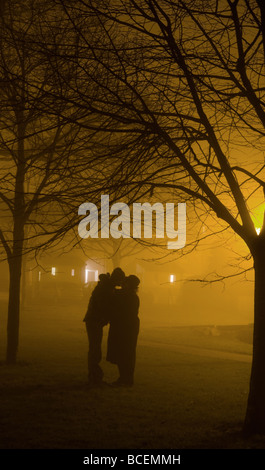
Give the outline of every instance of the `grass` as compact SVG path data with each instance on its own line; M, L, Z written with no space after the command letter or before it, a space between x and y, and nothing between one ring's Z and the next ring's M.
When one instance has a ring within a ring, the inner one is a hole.
M210 326L176 327L172 326L153 326L146 329L148 339L157 343L168 344L175 344L193 348L214 349L214 350L240 354L251 354L252 350L252 325L241 325L219 326L214 329Z
M221 336L208 336L199 328L155 327L142 322L137 355L135 386L131 389L115 389L108 387L98 390L88 390L86 378L87 340L82 318L84 310L82 305L68 306L61 308L53 306L31 307L24 311L22 319L19 361L17 365L8 368L3 362L0 368L1 381L0 392L0 448L5 449L101 449L166 449L265 448L264 438L256 437L247 441L241 437L240 432L246 407L251 363L224 358L221 351L251 354L251 345L246 340L249 327L220 327ZM103 366L106 380L110 382L117 377L116 367L103 361ZM0 354L4 357L4 332L2 327L0 334L1 342ZM210 353L203 356L196 354L196 349L203 348ZM220 351L220 357L211 357L211 350ZM1 325L6 315L2 309ZM245 341L239 340L243 330Z

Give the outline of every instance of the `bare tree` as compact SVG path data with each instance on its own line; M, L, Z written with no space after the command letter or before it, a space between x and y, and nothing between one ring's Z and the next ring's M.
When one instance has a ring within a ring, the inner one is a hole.
M87 248L84 248L84 252L92 259L97 258L111 261L113 269L121 266L125 259L129 257L141 256L141 252L143 252L143 248L142 244L138 243L131 238L127 239L121 237L117 238L110 237L109 239L103 239L99 238L92 240L90 238Z
M82 70L88 81L95 83L97 91L94 101L80 92L74 105L77 110L81 102L97 117L93 126L106 136L107 146L98 145L98 151L112 166L112 180L121 191L155 191L157 187L166 189L177 197L182 193L202 212L214 214L223 228L227 227L244 241L254 262L255 278L255 301L253 359L248 404L244 428L245 433L265 432L265 378L264 369L265 347L265 310L264 293L265 271L265 225L255 226L252 216L256 206L264 202L265 72L265 4L258 0L190 0L186 1L148 0L119 0L102 4L93 0L80 0L65 7L65 13L78 32L84 53L94 66ZM95 19L101 38L97 43L89 41L76 21L77 16L82 16L83 22ZM85 129L87 123L81 119L78 124Z
M1 89L0 136L0 152L1 170L0 200L1 222L0 235L2 259L8 259L10 280L9 291L6 362L16 363L19 338L20 297L22 260L26 253L35 252L57 243L73 225L73 209L79 196L79 175L92 179L93 157L89 160L87 154L88 146L80 129L76 127L74 117L67 102L56 101L56 96L62 94L69 100L76 81L75 67L73 63L60 62L60 57L70 53L64 40L67 31L75 50L78 42L75 33L71 34L69 28L60 16L60 8L52 2L33 0L22 2L16 0L2 4L1 17L0 85ZM86 154L85 160L80 156ZM67 116L67 121L62 115Z

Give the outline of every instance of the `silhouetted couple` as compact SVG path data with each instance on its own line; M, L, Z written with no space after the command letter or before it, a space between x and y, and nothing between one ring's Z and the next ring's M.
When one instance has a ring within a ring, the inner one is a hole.
M107 361L117 365L119 372L119 379L111 385L116 386L133 386L136 354L136 348L139 329L139 319L138 315L139 307L139 300L137 292L140 281L138 277L133 275L126 277L124 273L120 268L115 268L111 275L109 273L100 275L98 284L93 291L90 298L86 315L84 319L87 331L89 344L88 359L88 377L90 386L100 386L104 384L103 379L103 372L100 366L100 362L102 357L101 347L103 332L103 327L109 323L109 331L107 345Z

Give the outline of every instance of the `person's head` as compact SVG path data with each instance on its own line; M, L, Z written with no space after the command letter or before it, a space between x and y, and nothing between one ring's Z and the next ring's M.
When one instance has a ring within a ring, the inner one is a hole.
M125 278L125 274L123 270L120 268L118 267L114 269L110 277L110 279L113 285L116 286L121 286L123 283Z
M140 279L136 276L134 275L130 275L126 277L124 283L124 288L128 290L134 291L136 292L140 283Z
M108 282L110 279L110 274L108 273L104 274L106 273L103 273L99 275L99 279L100 283L103 283L101 284Z

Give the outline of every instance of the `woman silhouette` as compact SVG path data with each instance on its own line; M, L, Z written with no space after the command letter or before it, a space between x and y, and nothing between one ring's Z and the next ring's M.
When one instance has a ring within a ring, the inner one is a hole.
M118 386L132 386L134 382L134 374L136 358L136 348L140 322L138 317L139 305L139 299L137 292L140 281L138 277L134 275L126 277L120 290L116 291L113 301L113 310L110 321L110 326L108 338L107 360L112 363L117 364L119 372L119 379L111 385Z

